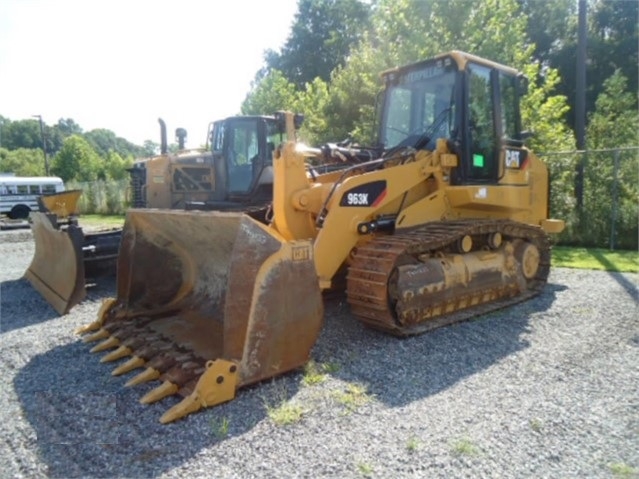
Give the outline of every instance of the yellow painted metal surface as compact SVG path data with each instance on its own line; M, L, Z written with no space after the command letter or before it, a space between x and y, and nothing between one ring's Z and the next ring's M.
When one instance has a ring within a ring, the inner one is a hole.
M39 199L48 212L54 214L59 218L66 218L75 215L79 213L78 203L79 199L82 194L82 190L68 190L63 192L52 194L42 195Z
M66 314L72 306L76 304L86 296L85 288L84 267L82 253L83 235L81 229L72 225L67 230L63 231L54 226L47 214L43 213L31 212L31 227L35 245L35 251L33 259L24 276L31 284L59 314Z

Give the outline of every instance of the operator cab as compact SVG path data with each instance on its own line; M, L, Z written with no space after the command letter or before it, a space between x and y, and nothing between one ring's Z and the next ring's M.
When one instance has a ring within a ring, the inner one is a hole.
M435 149L437 139L446 139L450 150L458 156L460 164L451 171L451 184L496 184L504 173L500 159L505 158L505 167L519 167L525 160L526 151L523 147L519 105L520 96L525 92L525 78L514 69L461 52L456 51L432 59L388 71L382 74L385 83L384 100L378 137L387 152L409 147L431 151Z
M260 198L268 199L272 197L273 172L272 167L272 157L275 145L280 143L282 139L279 123L274 117L256 116L230 117L214 123L211 132L211 141L215 171L215 177L221 180L216 182L215 195L217 201L223 200L234 201L256 200Z

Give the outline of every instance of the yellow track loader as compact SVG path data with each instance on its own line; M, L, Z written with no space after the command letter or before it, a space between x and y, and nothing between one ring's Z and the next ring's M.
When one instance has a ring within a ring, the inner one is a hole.
M113 375L131 374L127 386L157 379L159 385L140 399L148 404L174 394L184 397L159 419L166 423L233 398L240 387L281 374L305 364L320 331L323 315L321 291L338 286L341 272L346 271L345 292L353 314L367 325L400 336L416 334L512 304L541 292L550 270L550 233L559 233L564 222L548 218L548 174L545 165L524 146L518 100L525 91L525 79L514 69L458 51L382 73L385 86L378 137L384 150L376 159L323 175L308 174L307 151L291 141L280 145L273 154L273 212L262 222L240 213L157 210L129 210L118 260L117 297L104 302L95 322L82 329L86 341L102 340L91 351L110 351L101 361L120 361Z

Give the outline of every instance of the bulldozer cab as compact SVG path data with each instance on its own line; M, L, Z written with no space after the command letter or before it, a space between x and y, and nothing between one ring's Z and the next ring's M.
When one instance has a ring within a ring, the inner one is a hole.
M433 59L390 70L382 74L385 84L382 114L378 136L386 151L406 147L431 151L435 149L437 139L445 139L450 150L458 156L459 164L451 173L451 183L456 185L473 184L496 184L503 175L505 168L520 168L527 156L523 146L519 106L520 97L525 90L525 79L514 69L462 52L452 52Z
M211 143L216 181L216 190L213 198L218 201L244 202L262 197L265 201L272 197L273 172L272 167L272 157L275 146L283 140L283 134L279 120L274 117L250 116L229 118L214 123L211 134Z
M227 210L250 205L262 205L271 201L273 180L272 155L276 146L286 139L281 119L276 116L235 116L211 123L208 135L210 142L205 149L180 150L174 153L168 151L168 147L164 146L160 155L136 163L130 170L130 189L132 193L132 206L137 207L179 209L214 209ZM177 129L183 134L183 129Z

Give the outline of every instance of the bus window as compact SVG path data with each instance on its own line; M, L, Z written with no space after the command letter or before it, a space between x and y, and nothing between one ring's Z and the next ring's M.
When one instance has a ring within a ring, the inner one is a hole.
M28 216L29 211L34 211L38 209L38 197L44 193L55 193L65 191L63 181L57 177L30 177L0 176L0 214L7 214L11 219L24 218Z

